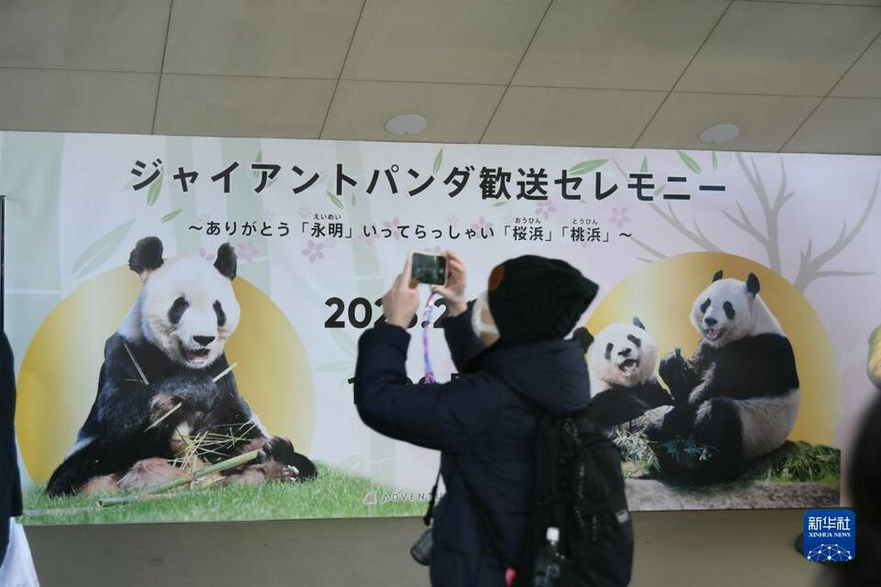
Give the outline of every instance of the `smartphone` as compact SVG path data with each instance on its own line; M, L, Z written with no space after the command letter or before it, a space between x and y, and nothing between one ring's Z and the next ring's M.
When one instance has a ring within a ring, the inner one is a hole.
M416 282L423 284L436 285L445 285L447 278L447 260L445 256L418 252L411 252L411 279Z

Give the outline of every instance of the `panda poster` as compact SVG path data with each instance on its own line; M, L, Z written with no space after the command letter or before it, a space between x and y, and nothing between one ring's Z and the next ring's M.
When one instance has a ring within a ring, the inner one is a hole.
M409 253L455 251L467 264L469 298L480 295L495 264L526 253L565 259L601 287L581 323L594 337L584 356L590 374L593 418L619 445L632 510L817 507L846 504L845 476L852 435L873 389L865 368L871 334L881 321L881 277L876 256L881 249L878 157L691 151L0 132L0 193L7 195L4 323L15 353L18 391L17 437L26 488L25 524L51 524L422 515L437 471L439 454L376 435L362 423L353 404L352 385L358 336L383 320L381 300ZM416 383L425 375L423 336L438 381L456 376L443 333L443 300L412 320L407 375Z

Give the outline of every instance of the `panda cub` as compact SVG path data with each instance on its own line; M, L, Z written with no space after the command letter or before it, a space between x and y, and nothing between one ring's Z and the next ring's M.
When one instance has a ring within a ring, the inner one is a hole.
M703 339L690 359L684 359L679 349L662 359L659 374L672 393L676 407L648 431L651 439L660 441L689 436L709 448L710 458L688 463L688 468L696 480L722 480L737 477L743 470L746 462L775 450L785 442L795 423L800 403L800 390L793 349L777 320L759 295L760 283L753 273L746 280L724 279L721 270L715 274L712 283L695 299L690 320Z
M588 351L588 368L591 380L592 400L590 410L590 418L601 427L608 428L625 425L632 431L643 428L651 415L663 406L673 405L672 398L660 384L654 374L658 351L656 341L646 330L639 318L634 318L632 324L614 323L607 326L599 333Z
M288 439L269 436L238 391L232 371L215 380L229 367L223 348L239 323L240 311L232 286L237 266L236 254L229 244L220 245L214 265L199 257L162 259L163 245L157 237L150 237L140 240L130 255L129 267L139 275L144 285L138 298L117 332L105 343L105 358L100 373L97 397L72 449L50 478L46 491L51 496L86 492L144 488L182 476L186 473L168 462L179 456L187 439L206 432L229 437L229 441L213 445L201 458L200 464L218 462L238 454L259 449L258 461L221 473L225 482L293 481L316 477L316 467L307 457L296 452Z

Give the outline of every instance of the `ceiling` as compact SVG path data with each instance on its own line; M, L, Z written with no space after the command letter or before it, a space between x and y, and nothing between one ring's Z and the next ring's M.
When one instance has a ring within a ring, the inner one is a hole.
M742 133L723 148L736 150L881 154L881 0L753 1L692 0L140 0L4 0L0 5L0 129L446 142L710 149L696 138L702 129L721 122L738 125ZM400 113L419 113L429 121L425 132L402 138L383 131L384 121Z

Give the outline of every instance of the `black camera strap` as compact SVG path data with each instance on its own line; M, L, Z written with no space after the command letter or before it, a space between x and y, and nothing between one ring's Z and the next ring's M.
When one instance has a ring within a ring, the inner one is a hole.
M431 490L430 499L427 510L423 518L424 524L427 526L431 525L431 520L432 522L434 508L437 500L437 496L440 478L441 478L441 472L439 467L435 482Z

